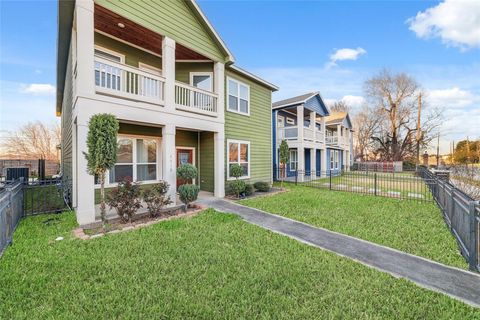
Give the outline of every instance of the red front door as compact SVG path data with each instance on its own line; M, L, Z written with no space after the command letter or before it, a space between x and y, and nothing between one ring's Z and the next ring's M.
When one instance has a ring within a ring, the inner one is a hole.
M177 149L176 151L177 167L186 163L193 164L193 150L191 149ZM191 181L187 181L183 180L177 178L177 188L181 185L187 183L191 183Z

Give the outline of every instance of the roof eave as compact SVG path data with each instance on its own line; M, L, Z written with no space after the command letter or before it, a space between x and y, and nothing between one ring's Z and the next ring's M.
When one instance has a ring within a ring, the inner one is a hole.
M245 70L241 68L234 65L230 65L229 68L256 81L262 84L267 87L273 91L278 91L279 89L279 87Z

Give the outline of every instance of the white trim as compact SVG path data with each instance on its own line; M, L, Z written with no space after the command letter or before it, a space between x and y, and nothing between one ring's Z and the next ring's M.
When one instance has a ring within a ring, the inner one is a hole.
M210 63L215 61L208 59L200 59L196 60L190 59L176 59L175 62L184 63L205 63L207 62Z
M289 170L290 172L294 172L294 171L298 170L298 149L289 149L289 154L290 158L289 165ZM291 154L293 151L296 155L296 158L294 162L295 164L295 168L293 171L291 166L292 160Z
M206 89L199 88L194 86L193 81L193 77L196 76L209 76L210 78L210 88L205 91L208 91L213 92L213 80L214 82L213 76L213 72L190 72L189 74L190 82L190 86L203 90L205 90Z
M251 146L250 141L243 140L227 139L227 147L226 145L227 153L227 157L226 161L227 165L227 180L231 181L236 179L235 177L230 177L230 168L229 170L230 162L229 152L230 148L229 147L230 143L235 143L239 146L241 145L239 144L244 144L248 145L248 175L246 176L242 176L238 178L240 180L246 179L250 179L251 173ZM240 163L240 146L238 149L238 157L237 162L232 162L233 163L241 164Z
M100 30L96 29L94 29L95 32L103 35L110 38L128 45L135 48L143 51L158 57L162 57L162 55L149 50L142 47L129 42L116 37Z
M229 68L236 71L241 74L254 80L268 87L273 91L278 91L279 89L279 87L267 81L262 79L255 75L237 66L233 65L229 65Z
M139 69L148 73L150 73L158 76L162 76L162 69L142 62L139 62Z
M227 99L226 104L226 110L229 112L235 113L246 116L250 116L251 105L250 100L250 86L247 84L241 81L231 77L227 77L227 90L226 95ZM231 110L229 107L229 98L230 94L229 93L230 89L229 84L230 81L237 83L237 92L238 110ZM246 86L248 93L247 92L248 97L247 104L248 102L248 108L247 113L243 112L240 111L240 99L241 101L240 94L240 85Z
M176 146L175 149L175 167L178 168L177 161L177 151L178 149L182 150L192 150L192 165L195 166L196 166L196 152L195 147L190 147ZM196 179L193 179L192 184L196 184ZM197 170L199 173L198 167Z
M117 57L120 58L120 62L119 63L124 64L125 64L125 55L98 45L95 45L94 48L95 49L99 51L102 51L106 53ZM109 60L112 60L105 57L99 57L101 58ZM116 62L118 63L119 62L115 61Z

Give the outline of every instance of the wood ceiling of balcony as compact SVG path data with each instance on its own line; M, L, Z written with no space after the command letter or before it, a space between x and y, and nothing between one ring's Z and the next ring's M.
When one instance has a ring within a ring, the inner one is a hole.
M113 36L117 38L145 49L160 55L162 54L162 35L154 32L101 6L95 4L94 19L94 25L95 29ZM175 52L176 60L211 60L192 50L177 43ZM124 29L118 26L119 23L124 24Z

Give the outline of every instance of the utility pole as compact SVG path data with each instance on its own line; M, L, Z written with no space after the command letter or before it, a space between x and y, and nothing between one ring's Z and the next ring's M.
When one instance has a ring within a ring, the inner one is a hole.
M418 111L416 133L416 164L417 168L416 168L418 171L419 159L420 146L421 134L422 136L420 125L421 127L421 117L422 101L422 97L421 93L419 93L418 100Z

